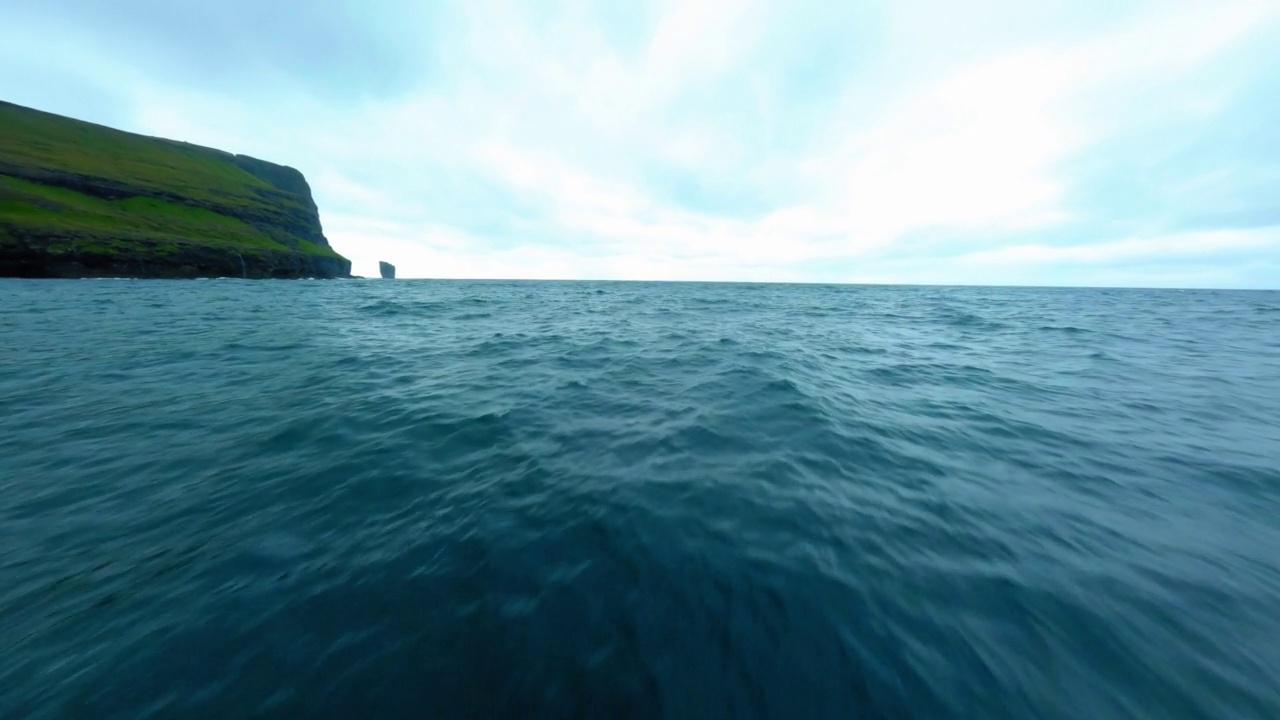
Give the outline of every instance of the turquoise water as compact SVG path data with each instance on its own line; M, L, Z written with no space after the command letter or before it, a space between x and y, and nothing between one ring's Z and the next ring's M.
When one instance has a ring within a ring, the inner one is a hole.
M226 281L0 281L0 718L287 717L1280 718L1280 293L593 283Z

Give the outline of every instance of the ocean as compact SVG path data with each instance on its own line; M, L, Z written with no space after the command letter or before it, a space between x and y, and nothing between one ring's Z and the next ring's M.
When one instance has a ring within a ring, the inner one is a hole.
M1232 718L1280 718L1280 292L560 282L364 281L36 281L0 280L0 718L484 718Z

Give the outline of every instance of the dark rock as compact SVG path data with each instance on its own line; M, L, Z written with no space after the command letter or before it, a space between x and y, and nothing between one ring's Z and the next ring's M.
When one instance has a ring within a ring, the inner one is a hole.
M395 266L389 263L380 260L379 265L380 274L383 279L395 279Z
M351 263L343 258L311 254L296 251L264 249L258 252L242 252L229 248L214 246L186 245L175 248L152 247L149 251L144 243L125 253L75 249L51 249L57 246L36 242L0 248L0 277L52 278L109 277L164 278L228 277L253 279L340 278L349 277Z

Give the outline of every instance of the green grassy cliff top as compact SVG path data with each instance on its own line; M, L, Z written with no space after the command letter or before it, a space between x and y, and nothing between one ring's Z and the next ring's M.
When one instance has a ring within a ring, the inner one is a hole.
M3 253L24 258L25 268L39 252L66 258L88 254L88 261L123 263L131 268L162 262L176 250L220 250L244 258L273 257L273 263L310 268L316 258L326 259L322 274L346 274L349 264L328 246L305 177L293 168L186 143L143 136L6 103L0 101L0 274L5 274ZM192 268L192 274L218 274L219 268ZM273 270L261 276L280 276L281 271Z

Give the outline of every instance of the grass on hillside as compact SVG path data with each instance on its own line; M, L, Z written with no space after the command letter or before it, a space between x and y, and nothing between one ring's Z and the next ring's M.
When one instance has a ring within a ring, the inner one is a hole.
M69 244L81 250L107 251L125 249L138 240L149 240L155 250L176 249L177 244L190 243L295 251L242 221L201 208L158 198L140 197L111 201L99 199L69 190L43 185L0 175L0 244L5 242L5 234L39 235L58 238L56 245ZM339 257L335 250L300 240L298 250L312 254Z
M176 194L203 203L247 206L265 208L287 203L303 208L297 201L233 164L229 159L208 148L138 135L8 104L0 104L0 162L21 169L42 169L107 178L134 186L146 192Z
M308 199L279 188L237 165L230 155L209 148L139 135L0 102L0 246L38 245L52 252L78 250L103 253L129 251L163 254L188 245L220 246L246 253L284 252L342 258L336 251L273 224L278 217L284 224L315 215ZM110 188L126 199L109 200L70 189L83 180Z

